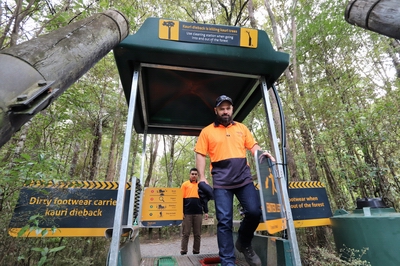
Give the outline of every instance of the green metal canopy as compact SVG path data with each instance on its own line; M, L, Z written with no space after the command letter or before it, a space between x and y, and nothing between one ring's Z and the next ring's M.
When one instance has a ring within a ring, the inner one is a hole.
M260 100L263 96L260 87L260 77L265 77L268 87L274 83L288 66L289 60L288 54L280 52L274 50L265 31L228 26L192 23L156 18L148 18L136 34L130 35L114 48L114 54L126 98L128 102L132 91L138 88L134 115L134 127L137 133L185 135L198 135L203 127L214 121L215 115L213 110L216 98L224 93L234 100L234 120L242 121ZM138 87L132 89L134 70L139 71Z

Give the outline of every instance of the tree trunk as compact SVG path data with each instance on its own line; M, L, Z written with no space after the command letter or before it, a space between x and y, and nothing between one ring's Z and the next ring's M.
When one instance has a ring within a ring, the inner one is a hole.
M353 0L347 5L345 13L345 18L348 23L388 36L393 38L400 39L400 17L399 0Z
M166 161L165 163L167 175L167 185L168 187L172 187L172 174L174 166L174 160L175 148L175 144L177 139L175 135L174 137L173 135L167 137L170 138L169 148L170 147L169 155L169 159L167 160L168 155L166 142L165 140L165 136L163 136L164 142L164 156Z
M292 153L288 143L286 145L286 151L285 149L286 154L288 169L288 180L286 181L294 181L299 180L299 177L296 164ZM282 50L282 44L279 35L277 24L274 13L273 13L270 5L269 0L264 0L264 4L267 10L272 27L273 31L273 37L278 50ZM284 71L284 75L286 76L288 82L288 86L291 86L292 80L293 78L288 68ZM275 112L274 113L274 119L275 121L279 121L279 116L280 115ZM282 134L280 127L278 127L278 129L281 136ZM276 102L274 101L275 106L276 106ZM278 109L274 108L274 110Z
M96 120L95 122L94 129L94 136L92 150L92 158L90 167L90 171L89 180L96 180L97 174L98 176L98 172L100 161L101 152L102 134L102 125L103 119L100 117L97 122Z
M304 97L300 87L301 83L300 74L296 59L297 53L296 41L297 33L297 29L295 19L293 16L291 19L293 44L292 49L292 73L288 68L284 73L287 79L289 88L291 89L292 98L296 112L299 116L301 137L302 137L302 143L308 165L308 169L310 176L310 180L315 181L319 181L319 176L317 170L317 166L313 148L312 132L309 125L306 121L312 121L307 114L306 110L302 108L302 104L298 102L297 97ZM326 246L328 242L326 237L327 233L325 228L318 227L316 228L307 228L307 245L311 247L322 246ZM268 0L264 2L271 20L274 33L274 40L276 41L278 48L282 46L281 45L274 16ZM295 163L290 167L295 168ZM289 162L294 163L292 160Z
M69 175L70 177L74 177L72 176L76 175L76 170L79 158L80 147L80 143L77 141L73 144L71 145L75 146L73 148L73 154L72 159L70 164Z
M400 78L400 57L399 59L400 53L400 41L398 40L391 40L389 45L390 47L388 50L388 52L391 58L392 58L393 64L396 70L396 75L399 80Z
M158 147L159 143L159 139L158 135L153 135L155 134L151 135L150 148L150 158L148 174L145 180L144 187L148 187L149 186L153 171L155 162L156 160Z
M117 153L117 149L118 145L117 140L118 135L117 134L120 122L120 121L118 114L114 121L113 128L113 132L111 137L111 141L110 145L108 158L107 169L105 180L106 181L113 181L115 176L116 167Z
M334 195L333 199L335 203L336 208L342 208L342 207L347 205L348 200L342 189L341 189L332 172L331 167L327 159L325 154L326 154L324 149L322 147L318 147L317 150L318 159L320 163L325 174L326 179L328 183L327 189L329 190L331 195Z
M253 29L257 29L257 22L254 15L254 5L252 0L249 0L248 3L247 7L249 15L250 24Z
M107 167L105 181L113 181L115 177L116 171L116 165L118 154L117 150L118 148L118 140L119 130L121 119L121 113L119 112L114 116L114 120L112 133L110 146L109 151ZM122 94L122 90L121 92L120 96Z
M128 176L132 177L134 176L135 170L134 168L138 152L140 140L140 135L136 133L135 134L135 141L130 145L134 147L131 147L131 168L130 175Z
M88 180L90 171L90 156L89 152L91 151L93 142L86 141L82 146L84 147L83 150L83 164L81 169L82 169L80 174L81 180Z

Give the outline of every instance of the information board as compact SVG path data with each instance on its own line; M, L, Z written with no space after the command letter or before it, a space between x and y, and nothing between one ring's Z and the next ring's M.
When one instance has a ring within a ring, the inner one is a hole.
M19 198L9 225L9 234L15 238L23 227L34 224L36 221L30 221L31 217L36 216L36 220L39 228L48 229L49 233L45 237L103 237L107 228L113 227L117 198L118 182L102 182L92 181L72 182L36 181L22 188L20 192ZM129 182L126 186L126 197L124 205L123 220L126 225L127 218L131 185ZM25 232L24 237L42 237L39 231ZM52 228L55 228L55 233L50 232Z
M297 182L289 182L289 188L288 193L293 220L295 228L331 225L330 217L332 217L332 213L325 188L321 182L317 181L301 181ZM260 192L260 197L262 205L263 221L261 221L257 229L259 231L267 230L271 234L281 231L286 229L286 219L284 218L280 193L281 190L277 187L280 183L276 181L275 169L270 159L264 156L260 157L261 151L257 151L255 157L258 181L258 188Z
M181 224L183 219L183 199L182 192L180 188L168 188L148 187L144 189L142 205L142 217L141 222L143 226L152 227L164 226L177 225Z
M293 217L295 227L305 227L329 225L331 224L330 217L332 217L332 213L330 205L324 185L318 181L299 181L297 182L289 182L289 191L290 205Z
M159 39L187 42L204 43L220 45L237 46L249 48L257 48L258 42L258 30L249 28L244 28L231 26L215 25L184 22L174 20L159 19Z

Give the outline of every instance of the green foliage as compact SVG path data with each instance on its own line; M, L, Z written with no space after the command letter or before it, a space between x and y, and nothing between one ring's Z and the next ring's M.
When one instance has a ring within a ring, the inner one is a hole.
M52 260L48 258L49 254L57 252L65 248L65 246L60 246L58 247L52 248L50 249L46 247L44 248L32 248L31 250L35 251L40 252L41 256L40 261L39 259L38 266L46 265L45 264L47 263L52 261Z
M367 261L363 260L362 257L368 249L364 249L360 251L348 248L345 249L347 254L349 255L345 260L341 258L336 253L332 253L332 251L324 248L317 248L315 249L310 249L307 253L303 255L303 265L318 266L370 266L371 264ZM344 250L340 251L344 253Z
M50 156L49 151L42 151L37 150L38 154L30 155L25 153L21 154L19 158L14 159L11 165L9 164L5 164L0 168L0 172L3 176L2 180L0 184L4 184L5 187L10 184L19 185L30 182L30 180L35 180L39 179L43 180L62 179L61 175L57 174L58 169L62 166L59 161L55 158Z
M28 221L28 224L22 227L17 236L20 237L27 233L35 232L35 235L44 237L45 236L49 233L49 230L48 229L39 227L39 224L41 220L45 219L43 216L39 215L33 215L35 216L31 216ZM58 229L54 227L53 227L51 230L52 234L53 233Z

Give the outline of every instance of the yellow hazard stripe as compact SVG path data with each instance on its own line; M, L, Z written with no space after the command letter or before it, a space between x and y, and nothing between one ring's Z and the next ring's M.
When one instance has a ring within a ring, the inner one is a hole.
M62 228L56 229L55 233L52 233L50 228L46 228L48 231L47 235L43 236L46 237L105 237L105 231L109 228ZM22 228L9 228L8 232L10 236L15 237L17 237L19 232ZM29 230L23 234L22 237L43 237L40 233L38 236L35 231L29 232Z
M331 219L329 218L319 218L321 219L317 219L299 220L295 220L294 223L295 228L309 227L324 226L331 225Z
M111 190L117 190L120 183L116 182L104 181L52 181L32 180L31 182L24 185L25 187L29 187L52 188L79 188L90 189ZM131 182L126 183L126 189L129 190L131 189Z
M272 234L283 230L286 229L286 220L284 218L280 219L267 221L263 223L260 223L257 228L256 231L268 231L268 233ZM312 227L323 226L327 226L331 225L331 219L329 218L320 218L318 219L298 220L294 220L294 224L295 228Z
M294 182L289 182L289 189L306 188L324 188L324 184L319 181L292 181Z

